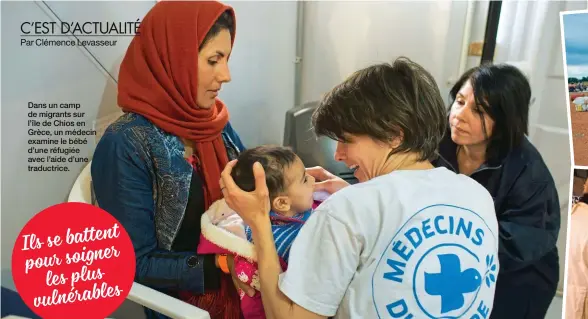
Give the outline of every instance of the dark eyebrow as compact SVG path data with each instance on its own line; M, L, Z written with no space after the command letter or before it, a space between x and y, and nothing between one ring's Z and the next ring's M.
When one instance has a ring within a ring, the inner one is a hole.
M216 53L218 55L222 58L226 55L222 52L217 50Z

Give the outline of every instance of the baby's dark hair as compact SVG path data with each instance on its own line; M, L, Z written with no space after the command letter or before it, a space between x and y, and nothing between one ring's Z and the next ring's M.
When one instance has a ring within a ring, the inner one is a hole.
M270 200L285 192L288 186L285 175L285 169L289 167L296 161L297 155L288 147L269 145L265 145L245 150L240 155L237 163L233 168L231 174L236 184L242 189L249 192L255 190L255 181L253 173L253 164L258 161L264 169L266 177L266 182L268 187Z

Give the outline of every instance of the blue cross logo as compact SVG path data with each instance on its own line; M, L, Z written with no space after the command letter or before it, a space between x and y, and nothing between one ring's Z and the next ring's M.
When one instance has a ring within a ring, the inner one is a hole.
M424 282L425 280L425 291L430 295L441 297L441 312L446 313L453 310L460 309L465 304L464 294L476 291L481 285L482 278L479 272L475 268L470 268L463 271L461 269L460 259L454 254L442 254L437 256L441 267L440 273L425 273Z

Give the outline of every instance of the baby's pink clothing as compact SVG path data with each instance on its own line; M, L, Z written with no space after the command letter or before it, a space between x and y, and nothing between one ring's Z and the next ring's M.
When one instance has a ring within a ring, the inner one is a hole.
M257 264L254 260L254 246L248 240L245 231L246 226L241 218L233 211L228 206L224 200L219 200L212 205L203 216L201 222L201 232L199 245L197 250L199 254L230 254L234 256L234 269L239 279L256 290L254 297L247 296L242 290L239 290L242 312L244 319L266 319L264 311L260 291L258 268ZM279 259L283 271L287 270L287 264L281 256ZM313 210L323 201L315 200L312 207Z
M254 296L250 297L243 291L239 289L239 293L241 300L241 308L244 319L266 319L260 292L258 268L256 262L252 262L245 258L239 256L235 256L234 261L235 262L234 267L236 273L239 279L243 282L254 288L256 291ZM282 271L286 271L287 265L280 257L280 263L282 267Z
M257 263L251 261L246 258L236 255L234 259L234 268L239 280L254 288L256 291L254 296L250 297L243 291L239 289L239 293L241 300L241 308L244 319L264 319L266 318L263 306L260 290L258 269ZM287 263L280 257L280 263L283 271L287 270ZM321 202L315 200L312 207L314 209L319 206Z

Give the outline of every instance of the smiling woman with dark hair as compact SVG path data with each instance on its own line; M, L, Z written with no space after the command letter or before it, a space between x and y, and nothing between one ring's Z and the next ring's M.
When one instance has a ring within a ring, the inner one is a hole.
M558 196L553 178L537 149L527 140L529 106L531 101L531 88L528 81L521 71L509 64L480 66L467 71L454 86L450 93L452 100L449 117L450 128L440 147L440 156L434 164L469 176L485 187L493 197L500 230L499 260L500 265L493 310L490 318L508 319L543 318L555 294L559 278L559 260L556 244L560 227L560 209Z
M498 227L492 199L487 190L473 180L442 167L436 169L431 163L447 126L445 106L434 78L421 66L407 58L399 58L390 64L382 63L359 70L332 90L322 99L313 116L315 133L337 140L335 159L354 169L360 183L351 185L320 168L307 169L307 173L320 181L314 187L333 193L311 215L292 244L288 267L282 275L272 233L268 189L263 168L254 164L256 184L253 191L240 189L230 175L236 162L230 162L221 175L221 183L227 204L241 216L251 228L259 263L260 291L268 318L422 318L474 318L491 312L495 290L494 275L498 270Z

